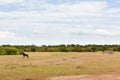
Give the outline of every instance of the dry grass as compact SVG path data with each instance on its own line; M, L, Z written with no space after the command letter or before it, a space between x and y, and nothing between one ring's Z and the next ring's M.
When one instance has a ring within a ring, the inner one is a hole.
M21 55L14 55L10 56L6 55L4 56L0 56L0 80L44 80L45 78L57 76L61 76L78 75L90 75L99 74L114 73L112 72L116 73L120 73L120 53L118 52L117 52L113 54L103 54L100 52L92 53L88 52L80 53L70 52L66 53L54 52L55 53L47 52L36 53L38 52L34 53L27 53L31 56L30 57L29 59L23 59Z

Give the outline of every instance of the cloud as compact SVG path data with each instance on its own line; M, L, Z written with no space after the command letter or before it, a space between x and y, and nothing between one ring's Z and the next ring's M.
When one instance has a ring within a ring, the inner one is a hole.
M102 12L103 12L105 8L106 10L106 4L105 2L101 2L98 1L94 2L83 2L75 4L62 4L56 5L50 4L46 4L46 6L42 5L42 7L45 9L42 11L37 11L39 10L35 11L34 10L32 11L18 11L8 12L10 13L6 12L0 12L0 17L2 17L2 21L7 20L9 20L6 22L10 22L18 20L17 22L30 22L28 21L35 23L33 22L40 23L54 23L58 22L67 23L75 22L79 23L80 21L84 22L85 21L89 21L90 19L94 21L93 17L94 19L95 17L95 21L97 16L97 18L99 18L103 16ZM99 19L97 19L97 20L101 20Z
M48 8L48 10L51 9L49 10L58 11L56 10L60 11L71 12L71 11L82 12L97 12L103 10L104 7L106 7L106 2L103 2L97 1L95 2L80 2L76 4L61 4L55 7L55 5L53 6L48 6L51 8ZM89 7L89 8L88 9L88 7Z
M17 1L11 0L11 2L4 2L5 4L12 3L20 3L21 7L18 10L7 12L0 11L0 22L1 30L0 34L2 35L0 38L2 41L10 43L8 42L14 43L15 40L16 42L16 43L41 44L51 44L70 43L84 43L95 42L91 39L91 35L95 41L96 40L96 43L102 42L103 36L105 41L106 40L109 38L109 39L113 37L115 38L111 40L119 39L120 31L119 33L120 27L119 29L120 22L119 24L120 18L120 13L119 15L120 9L118 8L110 8L108 2L102 1L79 1L76 3L66 2L68 3L55 4L47 3L47 1L40 0L42 1L34 0L23 0ZM96 36L100 37L99 38L96 39Z
M20 3L26 0L0 0L0 5L11 4Z
M1 31L0 34L0 36L1 34L0 39L4 39L15 38L15 37L14 33L8 32L4 31L6 32Z
M81 36L90 36L103 37L110 37L119 36L120 34L114 33L111 31L103 29L94 29L94 32L93 29L88 29L90 30L85 29L87 30L80 30L73 33L73 34Z
M23 45L28 44L32 44L33 42L26 37L24 36L20 36L15 33L14 33L7 31L0 31L0 36L1 34L0 38L1 42L0 43L3 44L10 44L17 45L15 44Z

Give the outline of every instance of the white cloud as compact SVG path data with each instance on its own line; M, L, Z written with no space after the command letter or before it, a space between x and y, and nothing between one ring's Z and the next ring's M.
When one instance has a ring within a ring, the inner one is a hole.
M15 37L14 33L8 32L4 31L6 32L1 31L0 34L0 36L1 34L0 39L4 39L15 38Z
M47 10L53 11L57 11L70 12L72 11L73 13L73 11L78 12L98 12L102 10L106 7L107 7L106 4L108 3L104 2L97 1L93 2L80 2L76 4L60 4L56 6L57 5L49 5L45 8L47 8Z
M74 33L78 35L82 36L80 35L85 36L91 36L104 37L102 36L107 37L108 37L111 36L109 37L115 36L119 36L120 34L112 33L112 31L108 31L104 29L93 29L95 30L89 29L90 30L85 29L87 30L81 30L77 32Z
M28 42L26 41L30 41L24 36L19 36L14 33L7 31L0 31L0 39L2 44L26 44Z
M4 21L4 19L9 21L8 22L14 21L18 20L18 22L24 22L28 21L27 22L31 21L36 22L50 22L59 21L57 22L64 21L62 22L66 21L64 22L75 21L89 21L89 19L92 19L92 21L94 17L96 20L96 16L98 18L99 16L99 18L103 16L103 13L106 9L107 3L105 2L95 1L97 2L82 2L75 4L63 4L55 5L51 4L41 5L44 9L43 11L18 11L8 12L10 13L6 12L0 12L0 17L4 18L3 19L2 21ZM36 7L38 7L37 5Z
M10 32L0 32L1 35L0 39L8 40L9 43L9 39L12 43L12 39L13 39L20 43L22 42L25 43L26 42L31 43L35 44L34 43L38 44L39 43L47 44L53 43L51 44L58 43L68 43L66 42L73 43L79 43L86 40L87 39L88 41L85 41L89 43L89 39L91 36L98 42L101 40L96 40L94 37L98 36L103 37L103 36L106 37L103 39L107 40L106 38L116 37L114 39L118 38L119 34L120 35L119 29L120 22L119 24L120 18L120 13L119 15L120 9L118 8L108 8L108 4L107 2L99 1L94 1L90 2L88 1L84 1L76 3L65 3L56 5L54 4L49 4L43 1L42 4L37 3L37 0L33 1L32 0L28 1L22 0L20 1L24 1L22 5L23 7L19 11L5 12L0 12L0 26L2 27L1 29L9 31ZM25 32L24 37L18 36L19 35L23 34ZM11 3L15 3L14 0L11 0ZM15 33L14 33L10 31L19 31ZM81 35L82 37L82 41L80 41L81 39ZM77 34L77 36L75 35L73 34ZM8 3L7 0L6 3Z
M16 3L20 3L26 0L0 0L0 5L11 4Z

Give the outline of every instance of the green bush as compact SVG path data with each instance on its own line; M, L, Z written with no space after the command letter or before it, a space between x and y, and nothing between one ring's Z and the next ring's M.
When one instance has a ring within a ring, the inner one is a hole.
M16 55L20 54L20 52L17 48L11 47L4 47L0 48L0 55Z
M0 55L5 55L6 54L6 50L2 48L0 48Z

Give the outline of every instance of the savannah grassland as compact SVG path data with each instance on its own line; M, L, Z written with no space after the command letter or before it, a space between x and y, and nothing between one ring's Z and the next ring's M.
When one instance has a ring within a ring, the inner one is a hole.
M30 59L24 59L23 60L22 55L8 55L0 56L0 80L45 80L46 78L59 76L63 76L80 75L94 75L105 74L109 74L113 73L118 74L120 73L120 52L116 52L113 54L102 54L102 52L78 52L80 53L76 52L37 52L33 53L28 53L30 57L28 58Z

